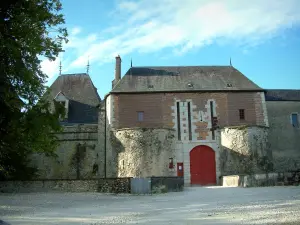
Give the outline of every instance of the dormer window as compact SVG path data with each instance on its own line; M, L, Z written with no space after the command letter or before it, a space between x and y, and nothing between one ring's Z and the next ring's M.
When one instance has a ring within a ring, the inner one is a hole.
M64 106L65 110L65 117L60 119L64 119L68 118L69 102L69 101L66 97L62 92L59 92L54 99L55 101L59 103L63 106Z

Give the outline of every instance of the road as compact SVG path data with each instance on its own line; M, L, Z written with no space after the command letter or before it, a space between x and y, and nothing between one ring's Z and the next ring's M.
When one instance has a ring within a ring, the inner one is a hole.
M170 193L145 196L118 195L95 193L50 193L0 194L0 219L13 225L34 225L41 224L46 225L60 224L64 225L71 224L93 225L108 224L147 224L156 225L160 224L164 225L171 224L185 225L200 224L220 224L220 225L231 224L300 224L300 186L296 187L274 187L252 188L198 187L186 188L184 192Z

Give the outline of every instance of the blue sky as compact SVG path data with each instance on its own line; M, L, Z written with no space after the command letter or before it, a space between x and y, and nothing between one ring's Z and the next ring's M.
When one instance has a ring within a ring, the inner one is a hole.
M57 78L59 71L59 61L62 61L63 73L77 73L86 72L86 65L89 57L90 65L89 73L102 99L111 89L111 82L114 78L114 70L115 56L120 54L122 61L122 76L129 69L131 57L134 66L167 66L210 65L228 65L231 56L233 66L237 68L249 78L263 88L290 89L300 89L300 0L255 0L251 1L237 0L103 0L92 0L80 1L62 0L64 14L69 34L69 42L64 45L65 52L55 61L44 60L41 65L43 70L49 77L48 84L52 83Z

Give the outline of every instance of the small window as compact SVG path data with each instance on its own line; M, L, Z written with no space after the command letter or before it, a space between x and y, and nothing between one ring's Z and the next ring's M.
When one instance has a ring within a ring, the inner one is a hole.
M245 110L243 109L239 109L239 114L240 120L245 120Z
M293 127L298 128L299 128L299 123L298 114L296 113L292 113L291 118Z
M144 120L144 112L142 111L138 111L140 112L137 112L138 117L138 121L141 122Z
M180 130L181 126L181 121L180 117L181 119L180 114L180 102L177 102L177 130L178 134L177 132L178 138L178 140L181 140L181 128Z

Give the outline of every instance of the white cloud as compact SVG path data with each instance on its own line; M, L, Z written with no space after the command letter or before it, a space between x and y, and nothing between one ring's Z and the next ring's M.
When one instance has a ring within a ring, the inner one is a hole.
M140 1L118 0L117 7L113 14L115 23L110 30L109 26L104 32L97 32L97 27L91 34L87 33L85 38L73 38L66 47L75 49L78 54L70 66L75 68L85 66L88 56L91 62L97 62L102 63L113 60L113 57L117 54L123 56L134 51L145 52L154 52L166 48L171 48L175 54L183 54L189 50L220 42L224 43L233 43L244 46L255 46L279 34L284 30L300 24L300 0L287 0L283 1L275 0L255 0L251 1L231 0L188 0L184 1L180 0L138 0ZM81 31L77 32L70 32L75 36ZM109 36L111 29L113 36Z
M50 79L55 75L59 73L59 59L54 60L56 61L51 61L47 59L44 59L41 63L41 68L44 73L48 75L48 79Z
M80 27L75 27L71 29L70 34L72 36L74 36L80 33L82 30Z

